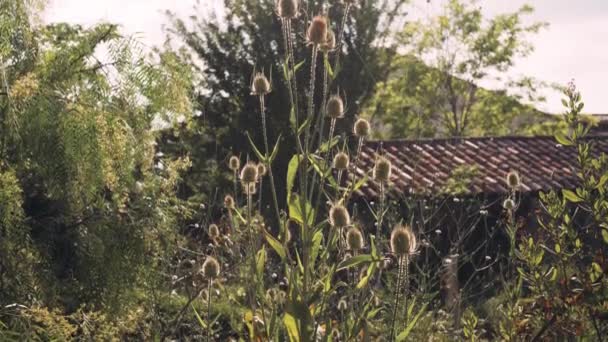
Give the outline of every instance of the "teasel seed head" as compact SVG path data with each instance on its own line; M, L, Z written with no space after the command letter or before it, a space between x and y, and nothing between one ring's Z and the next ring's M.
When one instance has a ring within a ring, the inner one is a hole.
M356 251L357 251L361 250L364 246L364 241L363 236L360 230L354 227L353 227L348 230L346 237L346 240L349 250Z
M271 90L271 86L269 81L266 77L262 72L257 72L254 76L252 84L252 94L261 96L262 95L267 95Z
M335 204L331 206L329 213L329 221L331 226L334 227L341 228L350 225L350 215L345 207L341 204Z
M220 235L220 232L218 226L215 224L211 224L208 228L208 233L209 237L213 239L217 239Z
M363 118L359 118L355 123L353 127L353 132L355 136L359 138L363 138L367 137L370 133L371 129L369 121Z
M349 164L349 155L344 152L340 152L335 155L335 156L333 160L333 167L338 170L345 170L348 168Z
M218 262L214 257L208 256L204 262L202 268L202 272L204 277L211 279L215 278L219 275L220 271L220 266Z
M257 165L258 171L258 176L261 177L265 176L267 172L267 170L266 165L262 163L258 163Z
M514 171L509 171L511 172L508 172L506 179L508 185L511 189L515 189L519 187L521 185L520 178L518 173Z
M390 161L386 158L382 156L378 156L376 160L373 171L373 178L378 182L384 184L388 183L390 181L392 165Z
M344 113L344 104L340 96L336 95L332 95L329 99L326 106L326 112L328 117L334 119L340 118L343 117Z
M332 51L336 48L336 40L334 32L330 29L328 29L325 43L324 43L320 46L320 50L324 53L328 53Z
M237 171L240 167L240 161L238 157L236 156L231 156L228 163L229 169L233 171Z
M235 203L234 198L230 195L226 195L224 198L224 204L225 208L230 209L234 209L235 207Z
M400 256L409 255L414 254L417 249L417 243L415 235L409 226L398 225L394 227L394 228L391 234L390 241L391 250L393 254Z
M278 0L276 4L277 8L276 9L279 17L285 19L291 19L297 16L299 8L298 4L299 0Z
M307 38L309 43L319 46L325 43L327 38L328 25L326 17L321 15L316 15L312 20L307 32Z
M503 204L503 208L509 211L513 210L515 207L515 202L510 198L508 198L504 200Z
M258 179L258 168L256 164L250 162L245 165L241 171L240 178L242 183L245 184L255 183Z

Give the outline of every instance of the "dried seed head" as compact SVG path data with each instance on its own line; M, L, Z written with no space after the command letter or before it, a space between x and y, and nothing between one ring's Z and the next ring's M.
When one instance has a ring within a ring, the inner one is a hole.
M353 127L353 132L356 137L361 138L367 137L370 133L370 129L371 130L369 121L363 118L359 118L355 123Z
M386 158L382 156L377 157L373 171L373 178L377 181L384 184L390 181L391 173L392 166L390 161Z
M271 87L270 83L264 74L260 72L259 72L254 75L254 77L252 85L252 94L257 95L265 95L271 92Z
M515 207L515 203L511 198L507 198L503 203L503 208L510 211L514 209Z
M295 18L298 12L298 0L278 0L277 5L277 13L280 18L286 19L290 19Z
M231 156L228 163L229 167L229 169L233 171L237 171L240 167L240 161L238 157L236 156Z
M333 51L336 47L336 40L334 32L330 29L327 32L326 41L320 46L320 50L324 53L327 53Z
M307 34L308 41L312 44L318 45L318 46L323 44L326 42L327 36L328 27L327 18L324 16L318 15L313 18L311 23L308 29Z
M224 198L224 204L225 208L230 209L234 209L235 205L234 198L230 195L226 195Z
M344 105L342 99L337 95L332 95L329 99L326 106L326 110L327 116L333 119L339 118L343 117L344 113Z
M518 188L521 184L520 182L520 178L518 173L514 171L509 171L506 178L507 183L510 188L514 189Z
M218 238L220 234L218 226L215 224L211 224L208 228L208 233L209 237L213 239L217 239Z
M258 177L258 169L256 164L250 162L245 165L241 171L240 178L242 183L245 184L255 183L257 181Z
M202 268L202 272L204 277L211 279L215 278L219 275L220 271L220 266L218 262L214 257L208 256L204 262Z
M348 168L349 164L349 155L343 152L338 152L335 156L333 160L333 167L338 170L344 170Z
M335 204L330 208L329 215L329 221L332 227L336 227L339 228L344 227L350 225L350 216L347 210L343 205L339 204Z
M364 241L363 236L360 230L354 227L349 229L346 236L346 240L349 250L356 251L357 251L361 250L364 246Z
M390 242L391 248L392 253L399 256L410 255L416 251L417 247L416 237L409 226L397 225L393 230L391 234Z
M258 163L257 165L258 171L258 176L261 177L265 176L267 172L267 170L266 166L262 163Z

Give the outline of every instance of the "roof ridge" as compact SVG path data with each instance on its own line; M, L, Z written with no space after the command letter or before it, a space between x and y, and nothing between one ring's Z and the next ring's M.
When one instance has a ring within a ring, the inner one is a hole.
M493 136L471 137L453 137L431 138L428 137L415 139L409 138L381 139L367 140L365 143L377 144L382 143L419 143L442 142L455 142L459 140L466 141L477 141L498 140L502 141L513 140L545 140L550 139L553 141L557 142L554 136L547 135L527 136L507 135L502 136ZM608 136L604 135L588 135L586 139L597 139L601 140L608 139Z

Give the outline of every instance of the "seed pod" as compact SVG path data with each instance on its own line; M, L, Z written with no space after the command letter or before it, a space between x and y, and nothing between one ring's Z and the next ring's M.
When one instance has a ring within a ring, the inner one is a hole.
M230 209L234 209L235 205L234 198L230 195L226 195L224 198L224 204L225 208Z
M386 158L380 155L376 160L376 162L373 171L373 178L380 183L385 184L390 180L392 166L390 161Z
M503 203L503 208L510 211L514 209L515 207L515 203L511 198L507 198Z
M255 74L252 85L252 94L257 95L266 95L271 92L271 87L270 83L264 74L260 72L259 72Z
M391 248L392 253L399 256L410 255L416 251L417 247L416 237L409 226L397 225L393 230L391 234L390 242Z
M233 171L237 171L240 167L240 161L238 157L236 156L231 156L228 163L229 167L229 169Z
M220 235L219 229L217 225L215 224L211 224L208 229L208 233L209 237L213 239L217 239Z
M369 121L363 118L359 118L355 123L353 127L353 132L356 137L361 138L367 137L370 133L370 129L371 130Z
M344 113L344 105L342 99L337 95L332 95L329 99L326 106L326 112L328 117L334 119L335 119L343 117Z
M520 182L520 178L518 173L514 171L510 171L507 175L506 180L510 188L514 189L518 188L521 184Z
M287 19L291 19L297 16L298 12L298 0L278 0L277 5L277 13L280 18Z
M258 169L256 164L250 162L245 165L241 171L240 178L242 183L247 184L254 183L257 181L258 177Z
M335 156L333 160L333 167L338 170L344 170L348 168L349 164L349 155L343 152L338 152Z
M349 250L356 251L357 251L361 250L364 246L364 241L363 236L360 230L354 227L349 229L346 236L346 240Z
M203 264L202 269L202 273L204 277L211 279L215 278L219 275L220 271L220 266L218 262L214 257L208 256Z
M336 48L336 40L334 32L330 29L327 32L326 41L320 46L320 50L324 53L328 53L332 51Z
M347 210L343 205L339 204L335 204L330 208L329 215L329 221L331 226L339 228L344 227L350 225L350 216Z
M316 15L312 20L307 32L307 36L309 43L319 46L325 43L327 38L328 25L326 17L320 15Z

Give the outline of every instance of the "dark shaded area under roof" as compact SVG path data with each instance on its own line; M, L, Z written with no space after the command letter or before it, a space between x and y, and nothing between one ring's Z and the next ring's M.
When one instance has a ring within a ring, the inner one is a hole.
M362 153L357 165L357 172L359 177L372 170L377 152L381 151L392 162L393 168L389 193L396 196L439 194L454 175L454 170L470 167L474 169L475 175L468 183L469 195L488 194L503 194L508 192L505 182L506 175L511 169L520 173L522 186L519 190L523 192L534 192L560 188L572 188L576 186L575 170L577 157L576 148L563 146L557 143L553 137L537 136L535 137L493 137L450 139L406 140L372 141L363 144ZM355 194L369 199L377 198L380 190L379 184L371 179L371 175L366 184ZM588 138L592 143L594 154L608 153L608 136L594 136Z

